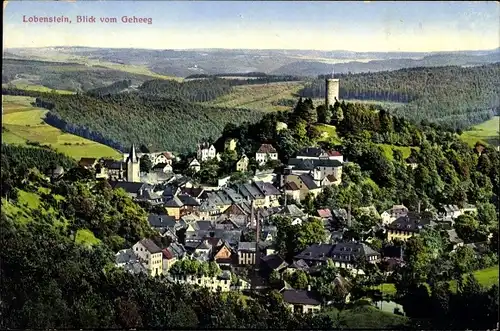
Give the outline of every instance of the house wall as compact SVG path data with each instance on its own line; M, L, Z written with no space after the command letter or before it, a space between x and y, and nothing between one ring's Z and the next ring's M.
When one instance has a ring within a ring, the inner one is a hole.
M136 255L144 262L151 276L161 275L163 272L163 261L162 257L163 255L161 252L152 254L139 242L133 246L133 250Z
M178 277L176 276L172 278L175 282L183 284L197 285L201 287L205 287L212 291L212 292L216 292L219 288L221 292L230 292L231 280L222 280L215 277L211 277L201 276L203 277L192 276Z
M180 212L181 208L175 207L165 207L167 214L168 215L174 217L175 219L179 219L180 217Z
M295 200L299 201L300 199L300 190L296 190L292 191L288 190L286 192L287 196L288 196Z
M405 231L401 230L393 230L391 229L387 231L388 239L388 241L392 241L392 240L396 239L400 240L405 241L414 235L414 232Z
M168 272L174 263L177 262L177 258L175 257L171 258L173 259L169 259L163 258L163 272L164 274Z
M299 200L303 200L309 192L309 190L299 177L298 175L288 175L287 177L287 181L295 183L298 186L299 190Z
M249 162L247 158L245 159L241 159L237 162L236 167L236 171L245 172L246 172L248 168L248 164Z
M294 313L300 313L298 312L305 314L309 312L313 313L313 314L317 313L321 310L321 306L319 305L299 305L287 304L288 308ZM296 308L302 309L299 311L295 311Z
M256 160L260 165L265 164L268 160L277 160L278 158L278 154L276 153L256 153Z
M239 251L238 254L238 262L240 265L244 265L255 264L255 259L256 253L254 252Z

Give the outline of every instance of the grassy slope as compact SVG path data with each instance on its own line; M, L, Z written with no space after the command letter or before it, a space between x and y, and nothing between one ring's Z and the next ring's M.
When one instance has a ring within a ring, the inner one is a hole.
M494 145L495 146L500 146L500 116L496 116L491 119L485 122L474 127L470 131L466 131L461 135L461 139L467 143L471 146L474 146L476 142L480 142Z
M473 272L473 274L480 284L485 287L489 287L495 284L499 284L499 267L497 266L479 270ZM379 286L375 287L380 290L385 294L392 295L396 294L396 289L393 283L385 283ZM452 291L457 291L457 284L455 280L451 280L450 284Z
M320 141L325 141L330 142L334 144L340 144L341 140L338 136L336 131L336 127L332 125L322 124L316 124L315 126L322 135L320 139L317 140Z
M56 150L78 160L82 157L102 157L121 158L120 153L112 148L78 136L62 132L62 131L43 122L47 110L33 107L30 103L34 101L35 98L19 96L3 96L3 121L2 125L6 130L2 130L2 138L3 142L13 144L24 144L28 141L38 142L43 145L49 145Z
M295 99L294 94L298 92L303 86L304 83L300 82L280 82L278 83L262 84L238 86L234 87L234 91L227 95L222 96L214 100L207 103L212 105L224 107L252 109L266 111L271 111L290 110L290 107L275 105L272 103L282 99Z
M3 198L1 200L2 208L2 212L19 222L26 224L32 221L30 215L32 210L41 210L42 214L49 214L54 216L55 221L53 225L55 227L66 225L66 221L57 219L55 210L51 207L48 210L43 208L41 204L41 193L50 193L50 189L41 187L39 189L39 194L22 190L18 190L18 198L17 202L10 202ZM96 238L92 232L86 229L78 229L75 240L79 244L90 246L100 243L100 240ZM64 197L59 195L54 195L55 200L64 200Z
M402 152L403 156L405 159L410 156L411 151L412 147L406 146L395 146L387 144L378 144L378 146L382 147L383 150L385 155L389 160L393 160L393 151L395 150L399 150ZM413 148L418 149L418 146Z
M408 318L406 317L383 311L371 305L362 305L340 311L340 312L335 308L327 308L322 314L328 315L335 320L339 320L342 325L347 328L374 329L384 329L402 325L408 322Z

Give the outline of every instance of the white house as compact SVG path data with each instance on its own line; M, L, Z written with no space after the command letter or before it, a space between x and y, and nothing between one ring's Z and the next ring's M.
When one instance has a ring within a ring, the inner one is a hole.
M199 145L198 146L197 155L197 159L201 161L201 163L214 158L218 155L217 154L216 150L213 144L203 143Z
M188 167L188 168L193 169L194 172L196 172L200 171L201 167L201 166L197 159L195 158L194 158L189 162Z
M385 211L381 214L382 224L384 225L388 225L390 224L400 217L406 216L409 212L408 208L403 205L393 205L393 207L392 208Z
M262 144L256 153L256 160L260 166L261 165L265 164L268 160L278 160L278 154L276 149L270 144Z
M162 251L152 240L148 239L143 239L136 243L132 248L133 252L137 255L140 260L144 262L148 271L151 276L155 276L163 274L163 268L162 264L163 256Z

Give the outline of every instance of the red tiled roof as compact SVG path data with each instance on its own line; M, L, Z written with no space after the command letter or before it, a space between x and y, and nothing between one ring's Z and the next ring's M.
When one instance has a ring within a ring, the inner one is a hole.
M290 190L294 191L295 190L299 190L299 188L296 183L292 182L288 182L287 184L286 182L285 188L286 190Z
M328 209L319 209L321 210L317 210L318 215L323 218L333 217L332 216L331 211Z
M168 152L164 152L163 155L168 159L172 159L173 157L172 153Z
M277 153L276 149L270 144L262 144L257 152L258 153Z
M327 152L329 156L342 156L342 154L340 152L332 150L331 150Z
M169 260L173 258L174 257L170 251L166 248L162 250L163 256L165 258Z

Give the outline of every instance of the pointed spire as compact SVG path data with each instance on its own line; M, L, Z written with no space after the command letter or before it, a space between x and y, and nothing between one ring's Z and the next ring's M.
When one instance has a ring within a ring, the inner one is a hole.
M131 149L129 154L129 158L131 161L132 162L137 162L137 157L135 149L135 144L133 143L131 147Z

